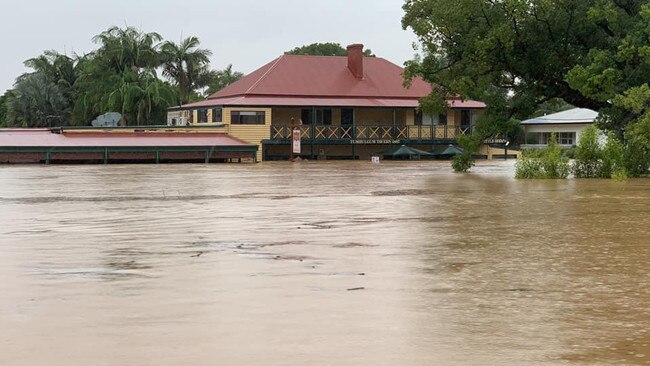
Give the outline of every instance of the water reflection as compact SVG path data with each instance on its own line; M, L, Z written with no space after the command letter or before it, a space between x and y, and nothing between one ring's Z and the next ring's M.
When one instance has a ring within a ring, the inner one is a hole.
M0 167L0 292L0 364L24 365L217 364L301 365L306 364L433 364L456 365L497 364L558 365L563 364L649 364L650 288L649 282L650 186L649 181L513 181L511 163L481 163L472 175L453 175L445 162L331 163L233 165Z

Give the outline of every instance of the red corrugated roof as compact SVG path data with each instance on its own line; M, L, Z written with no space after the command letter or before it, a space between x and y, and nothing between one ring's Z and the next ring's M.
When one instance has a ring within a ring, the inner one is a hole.
M251 146L247 143L222 133L201 133L161 132L88 132L54 133L47 129L0 129L0 147L7 147L160 147L173 146L177 147L216 146Z
M305 56L283 55L233 84L210 96L209 99L241 95L292 96L315 97L360 97L383 98L420 98L429 94L432 89L430 84L419 78L414 79L410 88L405 88L402 68L382 58L363 57L364 79L356 79L348 67L348 58L331 56Z
M418 99L396 98L355 98L313 97L271 96L237 96L233 97L225 97L210 99L186 105L182 108L208 108L212 106L219 106L223 105L228 106L276 106L309 107L314 106L319 107L366 107L415 108L419 106ZM485 104L477 101L456 99L448 101L451 108L485 108Z
M204 108L214 106L313 106L346 107L419 107L419 99L431 93L432 89L431 85L420 78L413 78L410 88L405 88L402 68L382 58L363 57L363 79L356 79L348 67L348 58L332 56L309 56L283 55L220 91L209 96L207 100L172 108L181 109ZM486 108L484 103L470 100L452 99L448 104L453 108Z

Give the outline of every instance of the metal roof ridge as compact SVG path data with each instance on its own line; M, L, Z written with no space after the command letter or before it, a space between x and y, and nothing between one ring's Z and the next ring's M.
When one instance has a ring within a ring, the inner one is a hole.
M250 87L242 94L245 95L249 93L255 88L268 76L270 72L274 70L279 63L280 61L285 55L283 54L275 60L275 61L267 71Z

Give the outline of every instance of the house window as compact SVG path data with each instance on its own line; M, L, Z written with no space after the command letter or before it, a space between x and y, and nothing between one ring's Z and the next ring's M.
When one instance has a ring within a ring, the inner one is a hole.
M332 110L330 109L319 108L314 110L310 109L301 109L301 119L303 124L311 124L314 120L315 124L324 125L332 125ZM313 111L315 111L315 120L312 119Z
M417 110L415 116L415 125L422 125L423 119L423 114L421 110Z
M436 120L436 116L434 115L423 114L422 111L417 110L415 117L415 125L447 125L447 118L446 114L439 114Z
M438 125L447 125L447 114L439 114L438 119Z
M317 109L316 112L316 122L317 124L326 125L331 125L332 123L332 110L330 109Z
M461 126L465 127L471 125L471 111L469 110L461 110Z
M312 110L310 109L302 109L301 112L301 118L302 124L311 124L312 122Z
M231 123L234 124L261 124L261 125L265 124L265 111L231 111Z
M576 132L561 132L556 134L557 143L561 145L574 145L576 138ZM530 134L532 138L533 143L537 143L543 145L547 145L550 143L552 132L541 132L543 133L538 133L538 137L536 139L534 133Z
M561 145L574 145L575 139L575 132L560 132L558 136L558 143Z
M222 122L222 108L213 108L212 111L212 122L214 123L218 123Z
M208 121L208 110L206 109L202 109L197 111L198 113L197 123L207 123Z

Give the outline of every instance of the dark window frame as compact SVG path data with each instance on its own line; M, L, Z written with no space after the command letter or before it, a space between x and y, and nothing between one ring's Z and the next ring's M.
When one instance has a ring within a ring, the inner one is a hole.
M198 109L197 112L197 123L208 123L208 109Z
M212 108L212 117L211 119L212 123L219 123L223 122L223 108L221 107L215 107L217 108ZM218 117L218 118L215 117L219 116Z
M236 125L265 125L266 111L247 111L235 110L231 112L231 124Z

